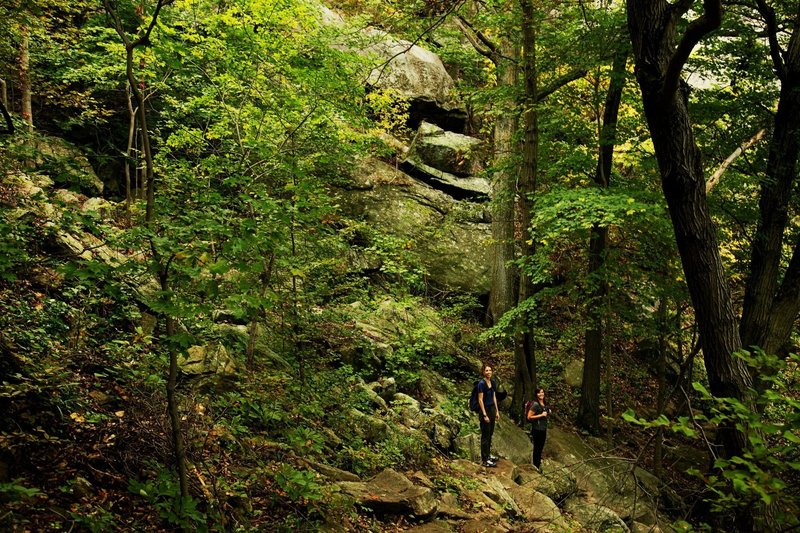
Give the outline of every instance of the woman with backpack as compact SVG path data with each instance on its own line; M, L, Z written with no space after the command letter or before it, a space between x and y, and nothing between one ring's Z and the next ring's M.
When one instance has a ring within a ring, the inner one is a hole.
M497 458L490 454L492 438L496 422L500 420L500 413L497 404L495 392L492 377L492 367L484 362L481 373L483 377L477 384L477 395L479 410L481 438L481 456L482 466L487 467L495 467Z
M531 435L533 443L533 450L532 463L541 473L541 467L542 453L546 439L547 433L547 419L550 409L545 406L545 394L543 388L535 388L535 399L527 413L527 420L532 423Z

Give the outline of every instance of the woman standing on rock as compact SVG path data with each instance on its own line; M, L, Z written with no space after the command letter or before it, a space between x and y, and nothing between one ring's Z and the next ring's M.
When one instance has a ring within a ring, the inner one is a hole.
M542 453L546 439L547 433L547 419L550 409L545 406L545 394L543 388L535 388L535 400L528 411L527 416L528 421L532 422L531 434L533 443L533 454L532 461L537 470L541 471L541 467Z
M495 467L497 458L490 455L492 439L495 426L495 422L500 420L500 415L496 400L495 391L492 381L492 367L484 362L481 373L483 377L478 384L478 397L481 437L481 458L483 467Z

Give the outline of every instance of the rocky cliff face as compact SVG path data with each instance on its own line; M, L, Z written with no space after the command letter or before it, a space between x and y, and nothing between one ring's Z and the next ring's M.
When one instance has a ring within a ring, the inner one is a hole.
M368 88L389 90L408 100L410 106L407 124L416 133L409 145L392 138L397 155L393 165L373 158L359 162L351 172L351 184L341 190L342 207L349 216L362 220L380 231L403 239L428 272L428 282L438 287L456 289L484 295L489 289L490 229L488 203L491 185L483 175L488 147L480 140L463 134L467 114L451 96L453 80L436 54L417 45L397 39L379 30L367 29L349 46L375 64L366 81ZM324 9L323 22L335 27L344 27L347 23L332 11Z

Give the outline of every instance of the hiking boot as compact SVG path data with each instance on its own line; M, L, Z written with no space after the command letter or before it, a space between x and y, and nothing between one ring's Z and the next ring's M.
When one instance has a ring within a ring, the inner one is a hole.
M499 459L499 457L494 455L490 455L488 459L489 461L494 462L496 463Z
M482 463L482 466L485 467L493 468L497 466L496 462L495 462L491 460L487 460Z

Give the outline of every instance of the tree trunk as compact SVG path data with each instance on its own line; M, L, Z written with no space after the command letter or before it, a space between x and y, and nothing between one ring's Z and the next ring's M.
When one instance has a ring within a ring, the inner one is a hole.
M125 164L126 208L126 214L130 217L130 208L132 200L131 181L131 163L130 165L132 151L136 130L136 119L138 108L134 108L131 98L130 87L128 85L126 92L126 97L129 115L129 123L128 138L126 150ZM133 166L135 173L138 164Z
M667 299L663 296L658 307L657 317L658 325L657 329L659 333L658 340L657 384L656 415L657 419L665 411L667 395L666 372L668 328L667 313ZM662 478L663 474L663 436L664 432L662 427L657 427L655 434L655 438L653 456L653 472L657 477Z
M608 227L595 225L591 228L587 282L590 286L587 303L588 311L588 324L585 336L585 350L582 385L577 421L579 427L593 434L597 434L600 429L600 418L599 411L600 401L601 361L603 341L603 309L608 291L607 283L603 275L608 235ZM628 52L628 45L619 46L614 58L610 82L605 102L603 121L599 137L598 162L594 179L595 185L606 189L610 183L618 115L625 78L625 74Z
M491 229L492 237L491 283L487 322L491 324L497 323L501 316L516 304L517 282L516 270L512 263L515 256L514 234L515 226L516 166L513 161L517 146L513 139L518 126L517 114L508 109L497 116L494 129L494 165L496 169L493 179L492 216ZM498 71L498 86L515 87L518 80L518 69L514 62L505 58L509 57L514 58L518 57L518 48L504 41L501 46L501 55L494 60Z
M533 237L530 233L534 200L537 184L538 144L537 90L536 41L535 16L531 0L520 0L522 16L523 54L523 66L525 91L523 117L524 131L523 159L519 185L519 205L521 232L519 246L522 258L532 258L536 250ZM533 389L537 385L536 364L532 328L527 316L522 316L517 321L517 332L515 336L515 383L512 407L514 413L521 413L525 400L533 398ZM518 306L534 295L533 283L530 277L521 268L519 280Z
M21 100L21 115L23 120L27 125L29 130L33 129L32 110L32 94L29 65L30 61L29 51L30 39L30 30L26 25L21 28L22 33L19 51L19 73Z
M716 236L706 200L705 184L700 153L693 135L687 105L687 90L680 77L683 64L694 46L704 35L718 26L721 19L720 1L706 0L703 16L688 27L682 41L675 47L676 28L686 4L669 4L664 0L628 0L628 18L636 64L636 74L641 90L645 113L652 138L661 175L663 192L666 199L687 284L697 319L711 391L716 397L732 397L751 405L746 392L753 382L744 363L731 355L741 348L737 320L724 274ZM745 433L730 426L719 430L719 440L727 457L741 455L747 445Z
M177 351L172 345L176 331L174 317L165 314L167 344L169 344L169 367L167 383L167 404L171 425L174 454L178 472L180 492L182 498L181 511L183 507L183 503L189 495L187 469L185 455L185 446L182 434L180 414L177 402L176 390L178 366L177 361ZM166 295L170 293L169 276L169 268L167 264L160 273L160 283L162 292Z
M781 81L781 90L768 157L765 177L762 181L759 208L759 221L751 252L751 265L745 293L740 331L743 345L748 348L755 346L761 347L768 353L778 353L789 339L793 325L800 309L800 245L796 245L794 255L780 285L784 237L789 219L789 206L797 176L797 165L800 148L800 15L798 15L787 50L774 57L775 68ZM761 9L772 32L774 20L770 21L771 10L761 1Z

